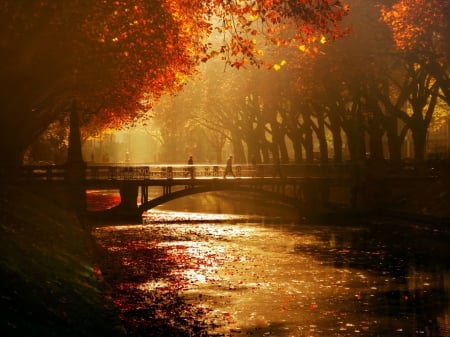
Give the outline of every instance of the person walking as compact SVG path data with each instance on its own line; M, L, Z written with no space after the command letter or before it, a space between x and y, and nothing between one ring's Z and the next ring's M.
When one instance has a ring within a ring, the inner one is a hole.
M193 158L191 155L188 160L188 172L189 174L191 179L194 179L194 171L193 162Z
M234 177L235 177L235 175L232 169L232 156L230 155L226 163L225 171L224 174L223 178L226 178L227 175L230 174Z

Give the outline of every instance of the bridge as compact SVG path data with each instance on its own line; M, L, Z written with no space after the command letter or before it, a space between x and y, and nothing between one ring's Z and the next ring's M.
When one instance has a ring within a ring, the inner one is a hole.
M354 167L344 164L278 165L233 165L234 176L223 177L225 167L220 165L173 165L169 164L145 165L116 164L112 165L87 165L81 163L75 170L65 165L24 166L17 172L16 181L39 188L50 188L60 192L61 186L70 185L72 193L80 195L85 199L78 208L85 208L86 190L120 190L121 203L115 208L97 212L87 212L91 217L103 217L140 219L143 212L166 202L192 194L220 191L233 191L243 193L256 194L266 199L290 205L304 212L310 212L330 203L333 198L342 200L342 195L335 198L335 194L342 194L342 189L351 186Z
M232 191L240 193L255 194L263 198L290 205L299 210L300 214L318 214L334 210L338 207L351 208L355 210L364 210L382 202L389 202L388 197L395 195L391 192L399 187L403 187L413 182L435 178L432 173L418 174L412 167L407 165L392 171L388 165L376 166L362 166L347 164L310 164L300 165L292 164L276 166L263 164L254 166L236 164L233 168L235 176L224 177L224 165L174 165L170 164L146 165L115 164L107 165L87 165L83 161L64 165L24 166L15 170L14 181L44 192L66 207L70 208L81 214L99 218L126 219L140 221L143 212L171 200L199 193L218 191ZM87 212L86 192L90 190L116 190L120 192L121 203L112 209L95 212Z

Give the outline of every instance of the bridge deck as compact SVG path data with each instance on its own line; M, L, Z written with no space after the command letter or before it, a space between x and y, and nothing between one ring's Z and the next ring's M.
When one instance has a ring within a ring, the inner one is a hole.
M84 177L86 181L96 181L123 180L130 181L134 180L141 181L153 181L148 184L160 184L168 180L188 180L192 178L199 179L214 179L223 178L225 166L216 165L196 165L192 166L182 165L132 165L116 164L114 165L87 165L84 171ZM247 179L263 178L267 179L316 177L327 178L348 177L351 173L351 166L347 165L322 165L319 164L315 165L281 165L278 167L271 165L259 165L255 166L247 165L234 165L233 170L236 178ZM18 178L25 181L52 180L57 181L64 180L68 169L62 165L49 165L45 166L23 166L18 173ZM226 178L233 178L231 175ZM190 169L193 172L192 177Z

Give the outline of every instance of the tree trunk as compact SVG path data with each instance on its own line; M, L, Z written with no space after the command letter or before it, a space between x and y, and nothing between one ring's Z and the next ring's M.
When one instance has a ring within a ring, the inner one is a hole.
M416 164L421 164L425 161L426 146L427 128L425 127L417 127L412 130L412 135L414 143L414 160Z
M11 138L2 136L1 139L0 152L1 164L5 169L8 168L13 169L23 165L24 154L26 149L20 141L21 140L15 139L11 134Z
M333 161L336 163L341 163L343 159L342 148L342 143L341 126L340 119L336 116L339 114L335 111L330 111L328 115L329 123L330 121L329 130L330 130L332 134L333 148Z
M306 162L313 162L314 158L313 149L313 132L310 118L309 114L304 114L303 118L304 118L303 128L304 132L303 142L305 149Z
M288 160L288 154L286 145L280 124L276 121L272 121L271 124L272 134L273 148L273 152L277 151L276 152L276 155L274 152L273 158L278 158L282 162L287 162Z
M328 154L328 146L325 133L325 125L324 120L322 115L318 116L318 126L316 134L319 142L320 155L320 159L322 163L327 163L329 155Z
M402 133L398 136L398 122L396 117L392 117L388 119L386 124L385 128L387 132L389 155L390 162L395 165L400 164L401 160L401 148L403 140Z
M370 145L370 158L376 160L383 160L384 158L383 153L383 149L382 140L383 132L376 127L372 128L370 133L369 134L370 137L369 141Z
M297 140L293 140L294 156L295 156L294 161L298 164L303 162L303 150L301 142L301 139L295 139Z
M232 135L232 140L233 152L234 162L237 163L245 163L246 161L245 157L245 153L242 141L243 140L239 137L237 132L233 132Z
M302 162L303 160L303 153L302 144L301 133L299 129L291 125L289 129L291 130L287 135L287 136L291 141L293 146L294 154L294 162L298 164Z
M67 159L68 163L76 163L83 162L82 152L81 137L80 127L79 120L79 113L77 107L75 99L72 104L70 116L70 130L69 139L68 154Z

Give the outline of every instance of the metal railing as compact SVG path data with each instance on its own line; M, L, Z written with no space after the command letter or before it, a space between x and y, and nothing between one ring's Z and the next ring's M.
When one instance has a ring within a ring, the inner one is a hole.
M140 165L112 164L110 165L87 165L84 169L84 176L86 180L143 180L160 179L223 178L225 171L225 165L186 165L174 164ZM291 177L295 178L308 177L342 177L351 175L352 166L344 164L304 164L300 165L294 164L285 164L277 166L266 164L260 164L255 166L244 164L234 164L233 169L234 177L245 178L287 178ZM66 165L31 165L18 168L15 172L15 178L25 181L41 181L50 180L55 181L64 180L68 171Z
M202 178L217 178L224 175L224 166L216 165L194 165L190 166L186 165L172 165L139 165L127 166L123 165L113 166L88 166L86 172L86 179L113 179L126 180L163 179L179 179ZM256 170L248 166L237 165L232 168L236 177L253 176L256 174Z

